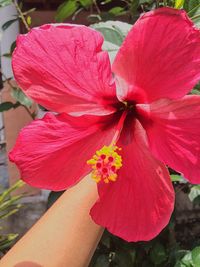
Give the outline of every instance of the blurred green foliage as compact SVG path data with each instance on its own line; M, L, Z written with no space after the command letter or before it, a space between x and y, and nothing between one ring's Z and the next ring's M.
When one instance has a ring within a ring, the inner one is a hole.
M76 19L77 14L85 10L89 12L88 21L93 23L96 22L117 19L124 17L131 23L135 21L141 13L157 8L164 6L174 7L175 8L180 9L182 8L186 10L188 14L197 26L200 26L200 0L121 0L117 1L113 0L96 1L92 0L66 0L61 4L57 10L57 13L55 18L58 22L62 22L69 17L73 15L72 19Z
M17 212L21 206L21 204L19 204L19 201L22 197L22 195L12 195L12 191L13 192L25 184L21 181L17 181L14 185L7 189L2 191L0 194L0 224L2 224L2 221L6 219ZM11 246L18 235L13 233L5 234L1 233L4 229L0 226L0 256L2 256Z

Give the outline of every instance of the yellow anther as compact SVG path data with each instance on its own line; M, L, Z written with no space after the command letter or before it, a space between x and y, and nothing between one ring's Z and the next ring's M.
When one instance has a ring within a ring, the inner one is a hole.
M87 164L91 165L92 169L92 178L97 182L104 181L102 182L108 183L111 181L115 182L117 178L117 174L118 170L122 167L122 157L115 151L119 150L120 151L122 149L114 145L110 145L112 146L103 146L100 150L96 151L96 153L91 159L87 161Z

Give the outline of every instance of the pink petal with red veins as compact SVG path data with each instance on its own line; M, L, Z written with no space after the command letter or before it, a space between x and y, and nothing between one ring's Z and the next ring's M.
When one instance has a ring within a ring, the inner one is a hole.
M14 53L12 63L15 78L18 84L27 95L46 108L58 112L72 113L76 115L87 114L109 114L115 111L112 105L116 100L116 93L109 60L107 52L101 50L103 40L101 34L92 29L82 26L63 25L57 26L52 24L33 29L27 35L20 35L17 40L17 47Z
M200 183L200 96L186 96L182 99L172 101L164 99L155 102L149 105L137 105L137 109L139 113L143 114L143 124L146 129L149 141L149 144L154 155L160 160L175 170L181 173L192 183ZM145 111L147 117L145 118Z
M118 146L122 147L121 153L123 161L123 165L119 172L119 176L117 181L108 184L100 183L98 185L99 194L100 198L93 207L91 211L91 215L95 222L107 228L112 233L128 241L136 241L149 240L155 237L168 223L174 206L174 192L167 169L163 164L155 159L151 154L146 145L146 138L144 130L138 121L127 121L119 141Z
M120 98L132 100L138 100L144 102L151 102L160 98L164 98L177 99L187 94L200 79L200 31L194 28L193 24L184 11L168 8L161 8L145 14L137 21L130 31L117 55L113 65L113 70L116 75L120 77L119 80L123 87L126 82L126 86L117 90ZM123 83L122 79L126 80Z
M65 114L55 116L51 114L47 114L44 118L33 122L22 130L17 140L15 147L10 153L10 160L16 164L20 170L22 179L29 184L36 187L48 189L56 191L62 190L67 188L78 182L82 178L91 171L90 166L85 162L93 156L96 150L101 148L104 144L107 145L111 142L115 129L115 120L117 123L117 118L112 115L100 117L92 116L84 116L75 118Z

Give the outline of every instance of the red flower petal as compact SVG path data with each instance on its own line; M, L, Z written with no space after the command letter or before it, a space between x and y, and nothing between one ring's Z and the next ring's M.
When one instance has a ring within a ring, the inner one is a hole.
M94 206L91 211L91 215L95 222L107 228L112 233L128 241L134 241L149 240L156 236L166 225L168 222L173 209L174 201L174 193L168 172L164 165L155 159L150 153L146 145L145 133L138 121L130 123L122 133L121 139L118 144L122 149L123 165L119 172L119 176L117 181L109 184L100 183L98 187L100 198L98 202Z
M45 25L41 27L33 29L27 35L20 35L17 41L17 47L14 53L12 62L15 79L24 92L38 103L51 110L58 112L77 113L78 115L87 113L94 114L108 114L114 112L114 107L107 105L114 102L116 98L115 85L112 76L109 59L107 52L103 52L101 49L103 38L100 33L84 26L75 26L63 25L59 26L51 25Z
M164 99L153 103L149 105L138 105L138 109L142 109L148 111L148 116L150 120L150 124L148 118L144 125L147 131L150 146L153 153L157 158L167 164L176 171L183 173L188 180L193 183L200 183L200 96L186 96L181 100L172 101Z
M166 98L177 99L187 94L200 79L200 31L194 28L193 24L184 11L168 8L161 8L154 11L148 12L141 17L132 28L124 42L116 57L113 67L114 73L124 79L129 84L118 93L121 97L136 100L140 94L140 101L149 102L162 98Z
M33 186L58 191L70 187L91 171L90 166L87 165L86 161L92 157L96 150L100 148L105 144L109 144L114 134L114 130L113 115L100 117L92 116L84 116L75 118L64 114L56 116L48 113L44 118L33 122L22 130L17 140L17 142L10 154L10 160L16 163L21 172L21 177L24 181Z

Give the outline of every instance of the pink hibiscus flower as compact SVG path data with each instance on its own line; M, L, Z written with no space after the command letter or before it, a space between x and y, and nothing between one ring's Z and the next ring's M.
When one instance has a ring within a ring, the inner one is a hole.
M101 34L85 26L65 25L47 25L31 30L28 34L19 36L13 58L13 68L15 77L19 85L27 95L43 106L60 114L47 113L43 119L36 120L22 130L14 148L10 154L10 158L20 169L22 179L32 186L54 190L61 190L69 188L89 173L97 182L99 199L91 209L91 216L96 223L108 228L110 232L130 241L147 240L152 239L167 225L174 206L174 190L165 164L182 173L192 183L200 183L200 96L186 95L200 79L200 33L193 25L184 11L162 8L144 14L133 26L121 47L112 66L113 77L107 52L101 50L103 39Z

